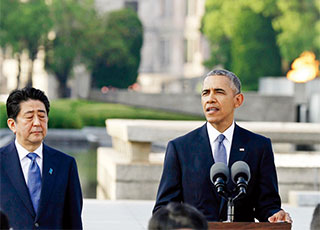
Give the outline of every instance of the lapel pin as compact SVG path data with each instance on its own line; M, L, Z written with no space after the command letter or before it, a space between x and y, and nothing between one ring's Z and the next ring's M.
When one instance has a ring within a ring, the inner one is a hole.
M246 150L243 148L239 148L239 151L244 152Z
M49 174L51 174L52 176L53 170L51 167L49 170Z

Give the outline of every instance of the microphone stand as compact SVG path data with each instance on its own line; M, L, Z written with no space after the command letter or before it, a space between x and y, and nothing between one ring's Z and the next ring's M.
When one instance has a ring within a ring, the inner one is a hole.
M227 217L227 221L224 222L233 222L234 220L234 202L233 204L234 199L238 197L239 195L234 198L232 198L231 194L227 189L224 183L224 181L221 181L220 177L215 183L214 185L216 186L217 192L222 198L228 201ZM227 191L224 190L226 189Z
M227 207L228 205L227 212L227 221L225 222L234 222L234 202L233 204L234 199L232 197L228 197L228 203Z
M231 197L233 196L226 196L227 193L224 193L223 199L224 197L227 201L228 199L227 208L227 220L224 222L234 222L234 201L243 197L246 195L246 189L240 189L238 195L233 198Z

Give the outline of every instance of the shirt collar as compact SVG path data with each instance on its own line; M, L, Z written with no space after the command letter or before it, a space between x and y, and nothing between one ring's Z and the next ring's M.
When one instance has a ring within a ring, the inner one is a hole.
M19 157L20 161L27 156L30 152L23 147L18 143L17 139L15 139L15 143ZM33 152L37 154L41 159L43 155L43 143L41 143L41 145L34 151Z
M212 144L221 133L217 130L208 122L207 123L207 127L209 139ZM222 133L225 137L226 140L230 143L232 143L233 134L234 132L235 122L233 121L230 127L227 129Z

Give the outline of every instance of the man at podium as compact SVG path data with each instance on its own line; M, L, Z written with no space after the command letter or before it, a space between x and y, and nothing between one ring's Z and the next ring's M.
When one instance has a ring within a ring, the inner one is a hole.
M170 141L167 146L163 170L153 213L170 202L185 202L195 207L204 214L208 221L225 221L227 217L227 202L219 196L210 180L210 168L216 162L224 162L230 169L234 162L241 160L246 162L250 168L251 178L248 184L246 196L234 202L234 222L253 222L255 218L262 222L271 222L292 221L288 213L281 209L281 202L278 190L278 184L273 152L270 139L251 132L238 126L234 120L234 110L242 105L244 97L241 91L241 84L239 78L232 72L225 70L213 70L204 77L201 99L203 109L207 122L202 126L185 135ZM236 185L229 179L227 186L229 190L233 191Z

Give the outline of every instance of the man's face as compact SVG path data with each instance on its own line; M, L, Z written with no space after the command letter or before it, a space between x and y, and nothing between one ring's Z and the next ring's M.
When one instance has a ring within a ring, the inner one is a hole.
M208 122L219 131L223 132L232 124L234 117L234 109L238 107L242 104L243 100L243 94L235 94L234 90L231 87L231 82L227 77L223 76L209 76L204 79L203 86L201 97L201 101L203 109L204 114Z
M18 143L28 150L33 151L39 147L46 135L47 131L48 116L44 105L41 101L29 99L28 101L22 101L20 104L20 111L15 120L10 117L7 122L9 127L16 135Z

